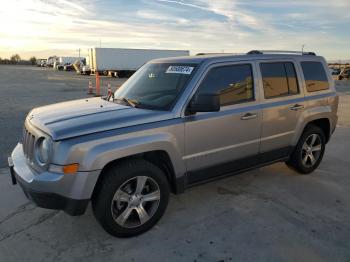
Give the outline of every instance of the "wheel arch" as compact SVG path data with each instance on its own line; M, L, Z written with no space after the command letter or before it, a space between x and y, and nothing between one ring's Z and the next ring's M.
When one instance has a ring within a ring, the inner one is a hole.
M326 142L327 144L330 138L331 132L331 127L330 120L327 118L319 118L321 119L316 119L312 121L311 121L306 125L304 129L308 127L309 125L313 125L319 127L324 133L326 138Z
M326 142L327 144L330 139L331 135L331 121L329 117L319 117L321 118L316 118L305 121L305 123L303 126L303 127L299 133L299 134L295 142L299 141L300 138L304 131L311 125L313 125L319 127L324 133L326 138Z
M105 164L100 173L92 193L92 199L95 196L103 179L104 175L109 168L114 168L112 167L119 164L122 162L127 161L133 159L142 159L151 163L155 165L163 171L166 176L170 186L171 192L176 194L184 192L184 176L177 177L175 172L174 165L168 152L164 150L151 150L153 151L148 151L130 155L115 159L114 159L109 162Z

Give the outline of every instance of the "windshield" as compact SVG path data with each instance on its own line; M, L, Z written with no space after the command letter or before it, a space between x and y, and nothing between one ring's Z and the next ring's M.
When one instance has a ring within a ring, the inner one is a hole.
M155 63L148 63L139 70L115 92L114 96L116 102L120 102L132 106L141 108L161 110L169 110L173 105L175 103L178 96L182 91L190 78L194 73L195 65L191 64Z

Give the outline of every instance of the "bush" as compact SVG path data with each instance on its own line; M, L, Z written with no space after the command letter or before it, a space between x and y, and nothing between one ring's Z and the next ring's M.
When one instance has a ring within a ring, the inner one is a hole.
M29 61L32 65L35 65L36 64L36 60L37 60L35 56L34 56L30 58Z
M10 59L11 63L16 64L21 60L20 56L17 54L15 54L11 56Z

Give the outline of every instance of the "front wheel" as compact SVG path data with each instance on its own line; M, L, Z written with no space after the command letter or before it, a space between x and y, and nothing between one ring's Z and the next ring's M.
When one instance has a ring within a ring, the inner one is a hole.
M141 160L129 160L121 163L108 169L104 175L103 179L99 185L96 194L92 200L92 205L95 216L104 229L112 235L119 237L129 237L138 235L150 229L155 225L165 212L168 203L169 193L169 186L168 181L164 173L156 166L149 162Z
M319 165L322 160L324 154L326 141L325 135L322 129L313 125L309 125L306 129L300 138L298 143L293 152L290 158L286 163L289 166L295 169L299 172L303 174L308 174L314 171Z

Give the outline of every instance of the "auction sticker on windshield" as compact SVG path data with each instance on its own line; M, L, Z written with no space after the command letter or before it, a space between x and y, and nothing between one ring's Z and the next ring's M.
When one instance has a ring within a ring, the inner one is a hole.
M187 75L191 74L194 68L195 67L185 66L169 66L167 70L166 69L166 73L170 73L185 74L189 74Z

